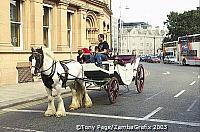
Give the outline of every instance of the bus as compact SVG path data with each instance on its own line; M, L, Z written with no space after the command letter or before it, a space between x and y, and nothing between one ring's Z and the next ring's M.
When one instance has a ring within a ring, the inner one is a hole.
M177 51L178 41L173 41L169 42L163 43L163 52L164 56L173 56L177 58L177 54L176 53Z
M195 34L193 35L185 35L187 36L178 37L178 57L177 61L178 60L180 64L185 65L200 65L200 34Z

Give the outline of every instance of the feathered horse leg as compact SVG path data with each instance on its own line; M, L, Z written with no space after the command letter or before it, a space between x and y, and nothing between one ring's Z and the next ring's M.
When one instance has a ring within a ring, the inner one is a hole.
M54 103L54 97L52 95L52 90L48 88L46 88L46 89L48 96L48 107L45 113L44 112L44 116L50 116L55 115L56 111Z
M70 87L72 94L72 101L70 106L69 107L70 110L75 110L79 108L80 108L81 105L79 101L79 97L78 96L79 92L76 91L78 91L76 86L77 86L76 82L75 80L74 85L70 85Z
M78 80L79 86L79 88L81 92L80 91L81 94L80 95L81 103L83 99L84 103L84 104L86 108L90 108L92 106L92 102L91 99L88 94L86 90L86 87L84 85L84 81L82 80Z
M57 86L56 88L58 100L58 106L56 114L56 117L59 117L66 116L66 113L63 100L61 96L61 88Z

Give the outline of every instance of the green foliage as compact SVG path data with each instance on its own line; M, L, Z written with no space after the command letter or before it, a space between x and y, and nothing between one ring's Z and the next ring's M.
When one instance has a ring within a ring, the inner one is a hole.
M163 40L164 42L171 41L175 41L177 40L179 36L183 36L187 35L200 33L200 10L192 10L190 11L186 11L183 13L171 12L170 13L167 17L168 18L164 24L167 25L169 32L167 35L169 37L167 37Z

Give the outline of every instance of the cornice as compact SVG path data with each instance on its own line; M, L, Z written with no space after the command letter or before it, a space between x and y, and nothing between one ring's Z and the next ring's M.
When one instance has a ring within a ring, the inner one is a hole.
M112 15L112 11L108 8L108 4L105 3L98 0L82 0L85 1L87 3L92 4L96 6L100 7L110 15Z

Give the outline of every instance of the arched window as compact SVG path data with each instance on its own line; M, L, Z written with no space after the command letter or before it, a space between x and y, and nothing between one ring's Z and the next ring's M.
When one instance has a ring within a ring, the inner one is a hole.
M96 25L97 21L96 14L93 12L89 12L87 13L86 24L86 40L88 40L90 44L94 44L96 39L98 38L96 38L97 30L97 23Z

